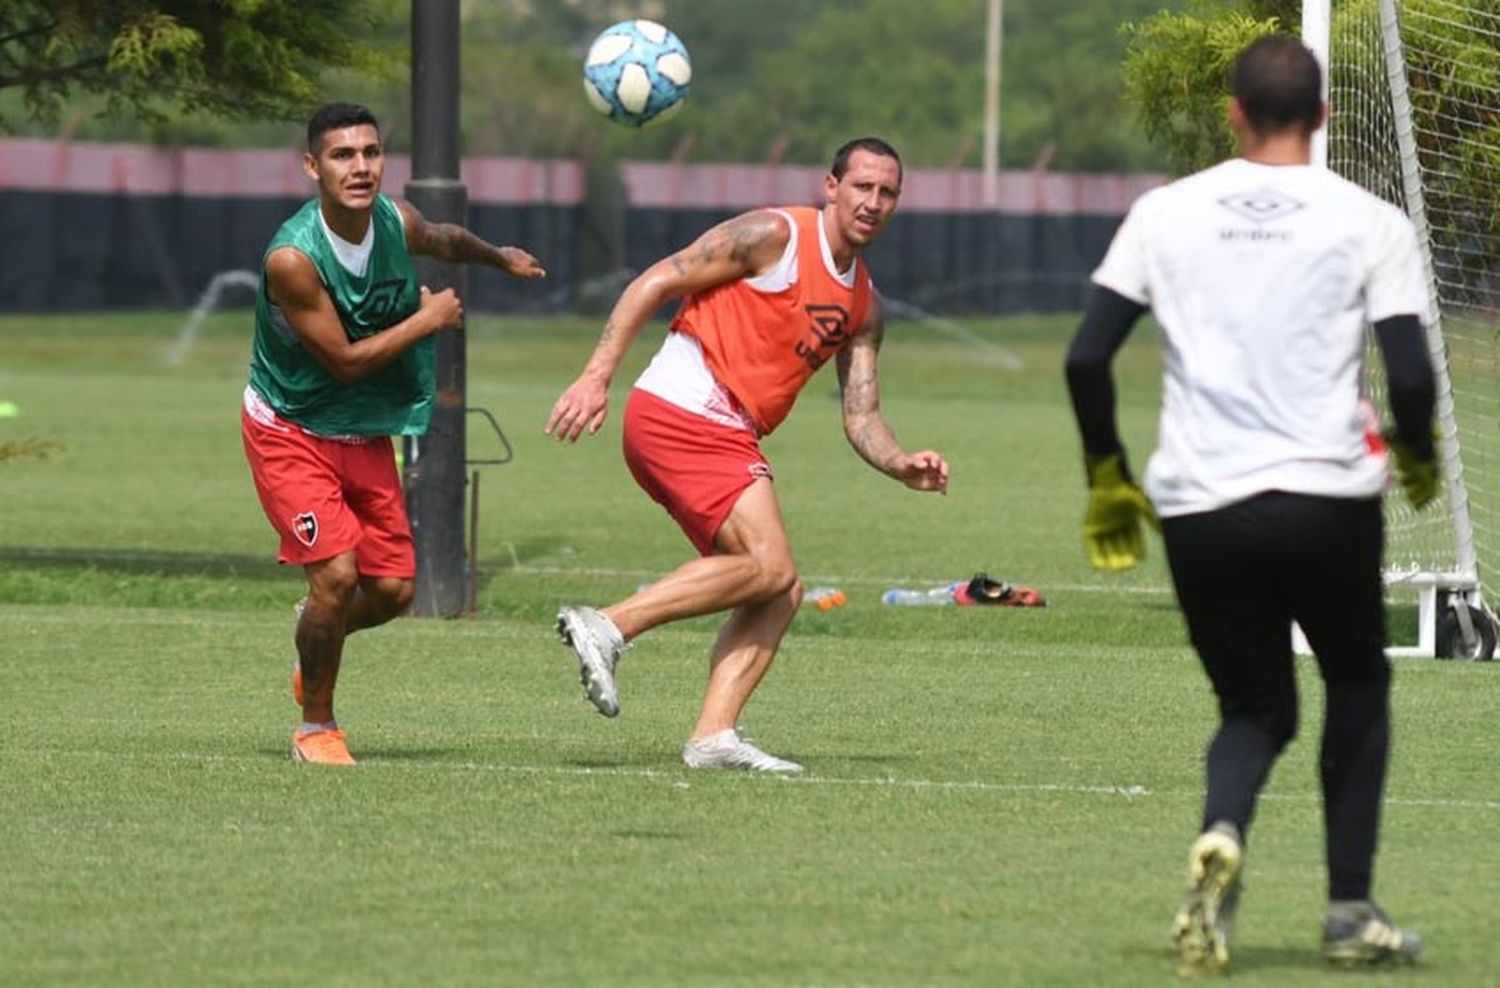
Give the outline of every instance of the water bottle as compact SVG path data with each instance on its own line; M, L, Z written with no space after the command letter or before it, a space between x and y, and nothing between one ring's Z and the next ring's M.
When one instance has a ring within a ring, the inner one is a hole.
M918 606L940 606L954 604L954 591L961 583L953 583L925 590L897 588L886 591L882 596L882 603L893 605Z
M814 606L819 610L825 612L844 605L848 600L843 591L832 587L817 587L806 592L803 599L804 605Z

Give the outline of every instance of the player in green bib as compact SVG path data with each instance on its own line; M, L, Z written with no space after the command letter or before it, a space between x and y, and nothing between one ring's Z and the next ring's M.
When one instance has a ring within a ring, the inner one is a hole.
M412 599L416 564L400 481L395 468L391 435L423 435L430 421L435 389L433 334L462 326L463 306L452 288L435 293L419 285L412 261L414 253L456 263L484 263L519 278L542 278L546 272L534 256L517 246L493 246L458 224L428 223L410 203L380 194L384 158L378 122L365 107L339 102L321 107L309 120L304 168L319 193L281 226L266 249L256 309L255 334L242 416L242 436L255 485L266 515L281 537L279 561L304 566L309 592L298 608L293 688L303 719L292 739L294 760L327 764L354 764L332 709L345 635L384 623L402 612Z

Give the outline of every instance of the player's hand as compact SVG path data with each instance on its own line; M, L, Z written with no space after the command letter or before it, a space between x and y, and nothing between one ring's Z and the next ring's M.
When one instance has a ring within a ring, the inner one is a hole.
M1148 498L1131 477L1121 453L1102 457L1086 456L1089 491L1089 499L1084 524L1084 541L1090 563L1097 569L1108 571L1126 570L1135 566L1145 557L1145 542L1141 526L1143 520L1159 531L1160 527Z
M1387 437L1387 444L1392 454L1396 477L1413 507L1420 510L1433 501L1440 492L1439 460L1435 444L1431 457L1422 458L1406 444L1392 437Z
M948 487L950 467L946 460L937 452L925 450L911 454L904 454L893 467L892 474L910 488L921 491L933 491L946 494Z
M463 318L463 306L456 293L451 287L435 293L423 285L420 289L419 312L425 317L430 319L435 331L446 329L456 329L461 326Z
M608 385L593 376L586 374L578 378L558 399L551 410L544 432L560 441L574 442L586 431L591 435L598 432L607 417L608 403Z
M546 276L546 270L534 256L522 248L511 246L498 247L501 269L513 277L524 279L540 279Z

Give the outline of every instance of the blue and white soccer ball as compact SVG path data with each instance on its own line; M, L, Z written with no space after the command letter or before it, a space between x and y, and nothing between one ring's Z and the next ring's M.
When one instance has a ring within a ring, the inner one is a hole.
M584 88L590 104L600 113L625 126L639 127L660 122L676 114L688 95L691 76L690 58L684 44L667 28L653 21L637 19L619 22L602 31L590 46L584 64Z

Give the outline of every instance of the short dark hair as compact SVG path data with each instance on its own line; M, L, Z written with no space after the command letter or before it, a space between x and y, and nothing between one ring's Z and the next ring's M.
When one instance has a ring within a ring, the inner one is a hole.
M898 166L898 174L904 177L900 156L890 144L882 139L872 136L865 136L848 141L837 150L830 168L830 172L834 179L841 179L848 169L850 158L855 150L862 150L878 155L894 159Z
M371 125L379 131L379 123L371 111L362 105L344 102L332 102L319 107L310 118L307 127L307 150L314 155L318 155L322 137L327 131L360 125Z
M1230 75L1231 92L1240 104L1251 127L1261 134L1280 131L1295 126L1310 134L1320 125L1322 110L1322 70L1313 52L1298 39L1286 34L1274 34L1261 37L1249 45L1236 60Z

